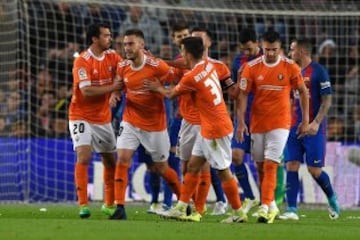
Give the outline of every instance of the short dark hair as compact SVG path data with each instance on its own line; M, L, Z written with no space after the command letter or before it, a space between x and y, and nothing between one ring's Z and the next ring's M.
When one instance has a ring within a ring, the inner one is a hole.
M250 28L246 28L241 30L239 40L241 44L244 44L250 41L255 42L257 41L257 35L254 29Z
M196 32L202 32L207 33L205 34L209 37L210 41L212 39L212 35L210 31L205 28L199 27L194 27L191 31L191 33Z
M271 30L269 30L264 33L262 38L264 39L262 40L270 43L278 42L277 41L281 43L281 41L280 34L278 32Z
M92 38L95 37L99 38L100 36L100 29L102 28L111 29L110 25L109 25L106 23L94 23L90 25L89 25L86 32L86 43L89 47L93 42Z
M187 37L181 40L181 45L183 45L185 50L189 53L196 59L201 59L203 55L204 49L204 47L202 39L199 37Z
M174 35L175 32L177 32L185 30L185 29L189 29L189 25L185 22L177 22L179 23L174 23L171 28L172 35Z
M306 38L301 38L299 39L295 39L291 42L296 42L299 47L306 49L307 52L310 56L312 52L312 44L310 39Z
M135 36L140 38L144 40L145 39L143 31L139 29L129 29L125 31L124 36L135 35Z

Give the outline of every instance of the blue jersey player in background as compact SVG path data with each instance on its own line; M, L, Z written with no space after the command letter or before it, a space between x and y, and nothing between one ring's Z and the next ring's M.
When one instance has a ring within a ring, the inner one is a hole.
M340 209L337 198L328 175L322 168L324 165L326 141L326 116L331 104L332 89L328 73L323 66L311 60L311 53L312 47L310 41L306 39L293 40L290 49L291 58L298 63L301 68L305 83L309 91L309 114L310 122L308 135L299 139L296 132L299 123L301 122L301 115L298 98L296 92L294 94L292 118L292 126L287 145L288 155L286 161L287 174L286 187L287 211L278 218L285 220L299 220L297 213L297 197L299 190L299 177L298 173L301 163L305 161L309 172L328 198L329 208L329 218L334 219L339 218Z
M249 175L246 167L244 162L245 154L250 153L250 135L245 136L245 140L241 143L236 141L235 134L232 140L232 160L234 173L236 176L243 191L244 198L243 203L243 208L246 214L252 207L259 205L258 199L256 200L250 185L249 180ZM253 29L248 28L241 30L240 35L241 53L236 56L233 62L232 71L232 79L237 79L241 74L242 69L244 64L262 55L262 50L259 46L256 33ZM249 127L250 121L250 111L253 98L253 94L249 94L248 99L248 103L246 113L246 123ZM234 119L234 132L236 132L237 125L237 121L238 120Z
M178 141L178 134L180 129L182 118L179 112L178 107L178 99L170 100L165 97L165 102L167 117L169 134L170 140L170 150L168 162L169 166L177 172L178 176L181 176L180 165L180 160L176 154L176 149ZM171 29L171 34L172 42L176 50L176 54L175 61L180 59L181 55L179 54L180 48L180 41L184 38L190 36L190 30L188 24L185 22L180 22L176 23L173 23ZM172 207L173 197L173 193L168 185L164 181L164 196L163 205L153 201L148 212L157 214L167 210Z

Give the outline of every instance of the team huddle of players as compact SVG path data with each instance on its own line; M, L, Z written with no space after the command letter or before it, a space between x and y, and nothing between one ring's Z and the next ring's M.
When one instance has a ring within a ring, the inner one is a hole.
M81 218L87 218L91 215L87 197L88 169L92 151L99 153L104 165L104 187L105 197L102 211L112 219L126 220L125 197L128 181L128 172L135 152L141 145L150 157L149 170L163 177L172 193L176 194L178 201L173 207L154 212L165 218L199 222L204 214L207 195L212 181L215 190L223 191L232 210L222 223L242 223L248 220L247 214L252 207L258 206L256 213L257 221L261 223L273 223L276 218L287 220L298 220L297 209L297 196L299 189L298 171L301 163L305 160L310 173L329 199L329 215L331 219L337 219L341 210L327 173L322 170L326 139L324 119L331 104L331 87L329 77L324 68L311 60L311 43L305 39L293 40L290 51L291 60L281 54L281 42L279 33L270 30L263 34L260 48L255 32L251 29L244 29L240 36L242 52L235 58L232 73L224 63L209 57L208 50L211 45L211 35L206 29L194 28L190 31L188 26L180 24L173 27L172 35L174 43L179 47L180 55L175 61L165 61L155 57L145 50L144 33L138 29L128 29L123 36L124 53L122 57L110 48L112 39L110 28L105 24L94 24L88 27L86 39L89 47L74 60L73 74L74 78L73 95L69 111L69 128L77 156L75 171L75 181ZM275 200L275 192L278 168L284 156L287 170L286 180L287 188L286 197L288 208L281 216ZM243 160L245 153L250 153L256 163L260 193L260 205L256 200L250 186ZM178 104L177 127L173 127L176 141L170 141L164 99L174 99ZM125 104L117 138L111 124L111 106L115 106L121 99ZM223 95L223 90L234 100L237 113L232 122ZM182 183L177 172L167 162L175 157L175 145L181 164ZM238 187L240 183L246 198L241 202ZM192 200L194 207L190 212L189 204ZM233 164L234 174L229 168Z

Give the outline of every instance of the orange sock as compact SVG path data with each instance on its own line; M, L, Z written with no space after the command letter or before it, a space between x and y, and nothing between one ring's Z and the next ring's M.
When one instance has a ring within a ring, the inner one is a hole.
M115 200L116 204L124 205L125 201L126 187L127 189L128 183L128 173L129 165L121 163L117 164L116 163L115 176Z
M211 179L211 175L209 171L205 171L207 172L202 172L200 175L200 182L197 188L197 193L194 205L195 205L196 210L201 214L205 213L204 212L204 208L206 203L207 197L210 187Z
M114 197L115 199L114 192L114 185L115 171L115 167L113 166L105 166L104 164L104 168L103 175L104 183L105 205L110 206L112 206L114 203Z
M276 182L277 174L278 163L275 162L267 159L265 159L264 164L264 180L261 185L261 203L269 206L270 204L274 199L274 194L276 186Z
M264 178L263 169L263 162L258 162L256 167L257 167L258 178L259 184L259 189L261 189L261 186Z
M177 174L172 168L168 167L167 167L163 175L162 176L165 180L172 191L172 192L176 194L176 195L179 200L180 195L180 191L181 185L178 177Z
M234 210L239 209L241 206L241 202L239 194L238 185L238 184L234 177L233 176L230 180L222 181L222 186L225 194L229 202L229 203Z
M196 186L199 184L200 180L200 176L197 174L186 173L184 177L183 185L181 187L181 192L180 199L182 202L189 203L190 201L190 199L196 190Z
M196 203L197 196L199 188L200 182L201 181L197 182L197 187L196 185L195 190L191 197L191 198L194 204L195 203Z
M195 189L194 193L192 194L191 198L194 203L196 203L197 196L198 192L198 185ZM200 185L200 182L199 183Z
M76 162L75 169L75 182L78 200L78 204L81 205L87 205L88 203L87 185L88 183L88 165L77 163Z

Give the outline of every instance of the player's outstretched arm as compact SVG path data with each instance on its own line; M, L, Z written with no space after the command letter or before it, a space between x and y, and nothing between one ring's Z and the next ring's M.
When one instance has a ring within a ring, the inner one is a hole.
M155 79L154 81L146 79L145 79L143 84L144 84L145 89L151 91L160 93L166 97L169 97L170 99L171 92L171 88L165 88L162 84L159 79Z
M81 88L81 91L83 95L88 97L91 96L103 95L104 94L119 90L122 90L124 85L123 81L119 77L115 77L115 78L112 85L98 86L88 86Z
M165 61L169 66L174 67L180 69L190 69L188 65L185 65L187 64L183 61L185 60L165 60Z

